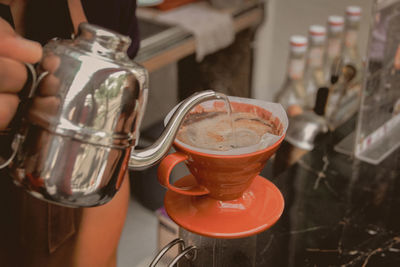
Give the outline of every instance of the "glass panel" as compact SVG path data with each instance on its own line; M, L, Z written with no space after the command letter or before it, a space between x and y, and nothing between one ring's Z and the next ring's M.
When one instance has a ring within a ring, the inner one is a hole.
M368 65L365 75L360 109L357 126L355 154L357 158L373 164L379 163L400 145L400 0L377 0L375 6L372 18L372 26L370 34Z

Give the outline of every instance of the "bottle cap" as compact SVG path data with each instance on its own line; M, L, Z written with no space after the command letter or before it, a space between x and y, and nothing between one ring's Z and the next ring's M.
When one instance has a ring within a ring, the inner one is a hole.
M309 28L309 33L310 39L314 42L323 42L325 39L326 33L326 29L324 26L318 25L311 25Z
M350 21L359 21L360 19L362 10L361 7L357 6L348 6L346 9L346 19Z
M329 29L331 32L339 32L343 30L344 24L344 19L342 16L332 15L328 17L328 21Z
M305 52L307 49L307 45L308 41L307 38L301 35L294 35L290 37L290 41L291 51L296 52Z

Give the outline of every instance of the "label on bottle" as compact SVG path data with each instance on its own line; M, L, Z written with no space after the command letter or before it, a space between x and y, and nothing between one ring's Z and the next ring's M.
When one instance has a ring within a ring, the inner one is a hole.
M304 60L300 59L294 59L289 62L289 75L291 79L297 80L301 78L302 78L304 71Z
M329 58L335 58L339 56L340 55L341 45L341 40L336 38L334 39L330 39L328 42L328 52Z
M315 47L310 50L308 57L308 62L309 66L316 67L322 66L323 62L323 48L319 47Z
M357 45L358 34L356 30L350 30L346 32L345 37L345 43L346 47L353 47Z

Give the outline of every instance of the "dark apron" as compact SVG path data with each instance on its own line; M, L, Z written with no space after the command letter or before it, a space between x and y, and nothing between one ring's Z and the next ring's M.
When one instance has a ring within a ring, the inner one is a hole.
M61 266L73 266L72 257L76 240L76 235L82 213L82 209L67 208L45 202L28 195L24 190L15 186L4 169L0 173L0 266L22 266ZM48 8L52 11L45 14L35 11L39 6L28 5L26 21L26 36L31 39L45 43L54 36L62 38L70 38L73 28L68 8L66 1L56 0ZM8 6L0 4L0 16L7 21L14 27L12 16ZM0 149L5 152L10 145L10 140L0 138ZM44 31L43 23L49 24ZM29 3L37 3L34 0Z

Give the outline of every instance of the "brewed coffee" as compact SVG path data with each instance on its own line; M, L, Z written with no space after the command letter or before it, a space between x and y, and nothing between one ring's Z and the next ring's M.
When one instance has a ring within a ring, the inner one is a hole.
M252 146L259 143L263 135L267 133L279 135L279 131L272 121L265 120L252 113L244 112L236 112L232 113L231 117L225 112L216 111L218 112L206 112L189 114L186 118L177 136L178 140L186 144L194 147L220 151L225 151L236 148Z

